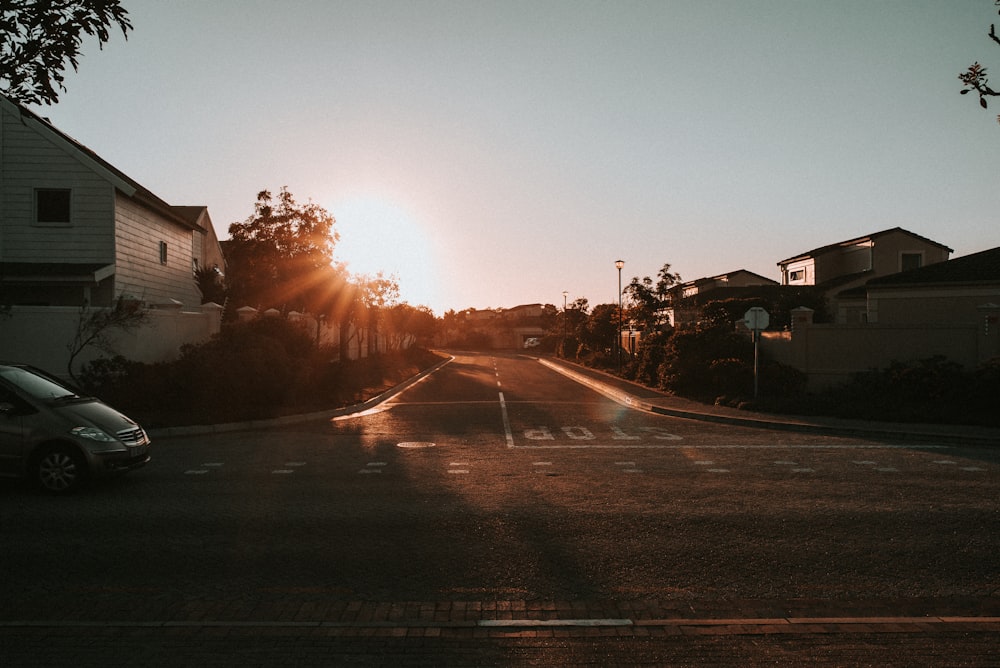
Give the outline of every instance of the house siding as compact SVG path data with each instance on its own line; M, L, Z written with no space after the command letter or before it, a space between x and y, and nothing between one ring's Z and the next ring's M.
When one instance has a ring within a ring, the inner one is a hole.
M112 216L114 202L113 185L69 154L22 123L18 116L7 112L0 114L0 156L3 165L0 177L0 219L2 223L0 246L5 262L41 262L112 263L114 255L114 235L107 222ZM71 225L40 225L35 223L34 194L37 188L71 189Z
M115 218L116 240L116 288L118 293L131 295L152 304L164 304L176 300L189 307L197 306L201 301L192 272L192 257L196 257L194 245L194 232L140 205L121 193L117 193ZM166 264L160 262L160 242L166 242L168 255Z
M940 246L900 232L893 232L878 239L875 244L874 253L874 267L876 276L882 276L897 273L903 270L902 263L902 254L918 253L922 255L922 267L949 259L950 251Z

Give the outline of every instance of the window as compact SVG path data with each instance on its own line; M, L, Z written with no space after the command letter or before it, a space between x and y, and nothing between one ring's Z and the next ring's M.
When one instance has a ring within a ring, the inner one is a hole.
M35 194L35 202L36 222L44 224L71 224L71 189L36 189Z
M905 271L915 269L922 267L923 253L918 252L914 253L909 253L903 252L901 255L901 271Z
M789 271L789 282L800 281L805 280L805 269L797 269L799 270Z
M162 241L159 244L159 248L160 264L167 264L168 251L166 242Z

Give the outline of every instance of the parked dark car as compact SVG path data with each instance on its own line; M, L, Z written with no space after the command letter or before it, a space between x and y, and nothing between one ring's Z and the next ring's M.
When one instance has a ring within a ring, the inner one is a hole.
M39 369L23 364L0 363L0 476L28 477L44 491L55 494L72 492L89 479L121 473L144 465L150 460L150 440L144 430L134 421L93 397L82 396L63 382Z

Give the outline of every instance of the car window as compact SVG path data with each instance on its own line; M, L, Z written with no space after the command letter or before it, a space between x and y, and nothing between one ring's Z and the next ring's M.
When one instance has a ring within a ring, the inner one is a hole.
M0 368L0 376L26 394L33 398L44 400L49 400L69 398L77 396L75 392L59 384L52 380L34 373L26 369L15 367Z

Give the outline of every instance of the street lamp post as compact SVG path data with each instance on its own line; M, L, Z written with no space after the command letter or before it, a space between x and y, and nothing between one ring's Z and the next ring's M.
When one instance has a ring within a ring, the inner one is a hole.
M617 359L618 373L621 374L622 367L621 358L621 330L623 317L622 298L621 276L621 272L624 265L625 264L623 260L618 260L614 263L618 271L618 289L619 311L619 317L618 321L616 346L617 350Z

